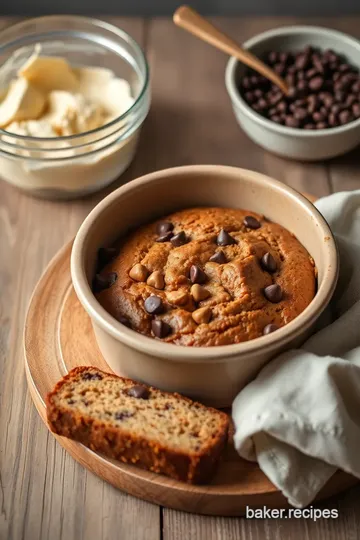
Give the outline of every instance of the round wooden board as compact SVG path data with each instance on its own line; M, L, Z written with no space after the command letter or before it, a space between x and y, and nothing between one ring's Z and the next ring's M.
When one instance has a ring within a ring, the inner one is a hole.
M47 425L46 418L45 397L59 379L75 366L84 365L92 365L106 371L110 371L97 346L89 317L81 306L71 285L70 266L70 257L72 242L61 250L53 259L38 283L31 300L26 320L24 340L26 373L31 396L42 419ZM247 462L239 457L230 442L226 450L223 460L211 485L203 486L192 486L128 465L110 460L71 440L54 435L58 441L74 458L91 471L118 488L130 494L154 503L175 509L201 514L225 516L239 516L244 514L246 506L284 508L288 506L287 501L254 463ZM318 500L337 494L358 482L354 477L338 471L319 494Z

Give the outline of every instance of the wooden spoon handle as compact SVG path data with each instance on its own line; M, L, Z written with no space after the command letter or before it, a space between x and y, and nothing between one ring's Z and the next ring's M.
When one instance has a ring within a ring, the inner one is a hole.
M268 66L250 52L242 48L233 40L220 31L189 6L183 5L176 10L172 19L176 25L184 29L206 42L228 54L235 57L240 61L264 76L275 84L286 94L288 93L288 86L282 78Z

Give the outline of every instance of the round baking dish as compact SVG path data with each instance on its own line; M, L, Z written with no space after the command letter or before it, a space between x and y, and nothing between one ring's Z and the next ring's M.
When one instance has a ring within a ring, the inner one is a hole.
M256 172L225 166L199 165L173 168L148 174L120 188L100 202L84 221L76 237L72 251L71 264L72 281L79 300L91 318L97 341L104 358L114 372L171 391L178 391L206 403L221 407L229 406L237 393L261 368L271 358L282 351L299 345L310 333L317 319L329 302L336 284L338 272L338 257L334 238L324 218L306 198L289 187L275 180ZM214 347L186 347L169 344L138 334L115 320L98 302L90 287L95 270L98 247L109 245L128 230L172 211L192 206L215 206L244 208L263 214L282 225L295 234L314 259L318 272L318 292L309 306L294 320L276 332L245 343Z
M360 118L345 125L333 128L314 130L297 129L284 126L271 121L256 113L243 99L238 88L238 82L244 75L246 67L232 57L228 62L225 75L225 84L232 103L234 114L240 126L254 142L273 153L289 158L310 161L327 159L343 154L357 146L360 142ZM282 27L259 34L245 42L243 46L259 57L272 50L279 51L290 51L295 52L309 45L322 49L333 49L336 53L343 54L351 64L360 69L360 42L348 35L334 30L313 26Z

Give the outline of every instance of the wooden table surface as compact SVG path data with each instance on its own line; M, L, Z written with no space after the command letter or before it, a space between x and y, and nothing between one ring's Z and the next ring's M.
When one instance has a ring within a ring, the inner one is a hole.
M116 538L123 540L203 540L267 539L356 540L360 533L360 486L324 504L325 508L339 508L339 520L254 520L206 517L169 510L138 500L115 489L90 473L72 459L55 441L41 421L30 399L24 374L22 334L26 311L31 293L46 265L64 243L72 239L86 214L116 185L87 199L70 202L53 202L34 199L2 182L0 189L0 540L61 540L105 540ZM210 163L232 165L261 171L294 187L320 197L336 191L358 189L360 185L358 150L344 157L324 163L305 164L283 160L264 151L249 140L239 128L234 118L224 84L225 56L173 26L169 19L142 20L111 17L111 21L129 32L146 50L151 69L153 97L151 111L144 127L139 150L134 163L117 185L154 170L177 165ZM360 38L360 17L324 19L266 18L217 19L218 24L241 42L261 31L284 24L312 23L336 28ZM3 18L0 22L1 29L11 23L13 19Z

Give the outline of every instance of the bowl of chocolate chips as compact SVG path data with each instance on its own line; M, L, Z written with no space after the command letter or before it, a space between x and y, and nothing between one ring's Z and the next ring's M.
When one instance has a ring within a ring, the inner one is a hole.
M279 28L262 33L248 40L243 46L270 65L288 83L289 91L287 96L275 85L262 76L248 68L232 57L227 64L225 80L236 118L241 127L252 140L269 151L288 158L312 161L327 159L343 154L360 144L360 42L350 36L334 30L312 26L293 26Z

